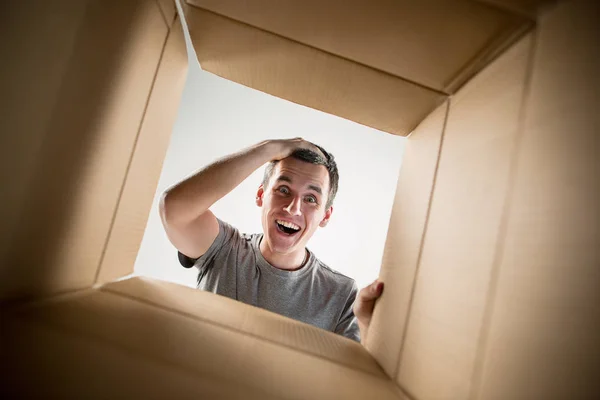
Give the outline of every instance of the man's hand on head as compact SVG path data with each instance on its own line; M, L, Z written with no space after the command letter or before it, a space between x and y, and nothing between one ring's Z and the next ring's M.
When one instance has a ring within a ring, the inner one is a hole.
M325 156L317 146L310 142L298 137L299 138L287 139L281 139L273 140L271 141L279 145L280 149L277 156L274 160L281 160L290 156L295 151L299 149L305 149L310 150L320 155L325 158Z
M376 300L380 297L383 292L383 283L376 279L373 283L360 290L357 296L353 309L355 316L356 316L361 333L361 343L365 343L367 331L371 321Z

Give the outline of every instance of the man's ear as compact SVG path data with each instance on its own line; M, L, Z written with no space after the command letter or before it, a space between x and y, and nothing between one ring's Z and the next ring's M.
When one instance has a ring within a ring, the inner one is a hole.
M324 218L322 220L319 225L321 227L325 227L328 223L330 219L333 212L333 206L330 206L329 209L326 210Z
M264 190L264 186L261 184L258 189L256 198L256 202L257 206L262 207L263 203Z

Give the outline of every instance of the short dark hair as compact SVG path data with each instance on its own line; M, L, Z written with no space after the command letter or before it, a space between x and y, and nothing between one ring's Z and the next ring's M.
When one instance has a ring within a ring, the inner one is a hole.
M302 161L317 165L323 165L327 170L329 174L329 188L326 206L327 209L332 205L338 190L339 176L337 165L335 161L334 156L326 151L320 146L313 144L315 146L322 152L322 155L309 149L303 148L297 149L289 156ZM266 188L274 170L275 165L280 161L274 160L267 164L264 174L263 181L263 186Z

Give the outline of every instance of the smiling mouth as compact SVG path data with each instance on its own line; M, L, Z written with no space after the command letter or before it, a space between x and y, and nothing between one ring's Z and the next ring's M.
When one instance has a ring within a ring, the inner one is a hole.
M276 220L277 229L281 232L282 232L290 236L295 234L299 232L301 228L298 226L292 223L285 221L280 220Z

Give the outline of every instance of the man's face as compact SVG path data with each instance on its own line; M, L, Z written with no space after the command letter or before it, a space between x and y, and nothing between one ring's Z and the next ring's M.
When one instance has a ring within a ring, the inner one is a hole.
M328 199L329 183L329 175L327 169L321 165L316 165L289 157L278 162L268 183L267 187L260 186L257 195L257 204L262 207L262 222L265 242L271 252L282 254L292 254L303 250L309 240L319 226L325 227L332 213L332 207L325 208Z

